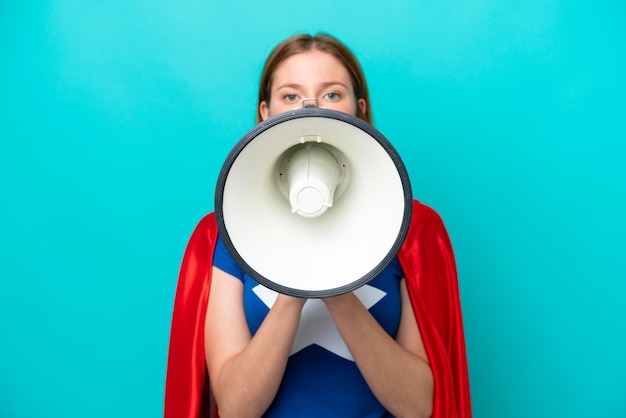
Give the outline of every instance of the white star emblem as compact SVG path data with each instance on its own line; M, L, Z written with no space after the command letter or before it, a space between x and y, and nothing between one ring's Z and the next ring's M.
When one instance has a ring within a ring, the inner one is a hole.
M308 299L304 305L297 333L291 350L290 355L297 353L304 348L313 344L316 344L337 355L351 361L354 361L352 356L340 335L325 304L319 299ZM369 285L365 285L353 291L368 310L387 295L381 290ZM268 308L272 307L277 297L278 293L259 284L252 290Z

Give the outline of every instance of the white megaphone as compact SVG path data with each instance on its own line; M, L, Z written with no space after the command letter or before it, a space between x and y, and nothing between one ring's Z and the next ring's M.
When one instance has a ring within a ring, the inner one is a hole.
M215 199L215 211L220 236L231 256L244 271L258 282L275 291L294 296L313 298L336 296L356 289L373 279L394 259L406 236L411 216L412 196L409 178L404 165L392 145L379 131L360 119L345 113L322 108L305 108L277 115L259 124L245 135L234 147L227 158L218 177Z

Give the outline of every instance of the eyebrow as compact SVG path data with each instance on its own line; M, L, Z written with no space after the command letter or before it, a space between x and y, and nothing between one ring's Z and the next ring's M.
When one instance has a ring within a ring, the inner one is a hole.
M339 85L348 90L349 90L349 88L345 83L338 81L332 81L328 82L321 83L321 88L326 88ZM276 87L276 91L277 90L285 88L290 88L298 90L303 88L303 86L299 84L295 83L287 83Z

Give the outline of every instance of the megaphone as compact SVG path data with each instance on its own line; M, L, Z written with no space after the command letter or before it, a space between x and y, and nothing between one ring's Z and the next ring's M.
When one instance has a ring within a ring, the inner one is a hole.
M215 197L215 211L219 235L232 258L249 276L270 289L289 295L308 298L321 298L335 296L352 291L366 284L386 268L397 254L408 232L412 205L412 192L406 168L393 146L379 131L364 121L346 113L320 108L303 108L271 117L253 128L236 144L227 157L218 176Z

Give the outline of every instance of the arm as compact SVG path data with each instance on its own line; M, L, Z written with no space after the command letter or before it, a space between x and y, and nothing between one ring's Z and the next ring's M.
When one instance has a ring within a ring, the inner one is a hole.
M205 327L205 349L207 365L212 388L221 417L244 417L261 416L274 399L283 376L290 350L298 328L301 311L306 300L280 295L255 335L251 336L245 316L243 305L243 284L237 279L214 267Z
M353 293L346 294L324 300L342 337L346 343L367 383L377 398L389 412L398 417L430 417L432 410L434 386L432 374L427 359L421 337L409 299L405 281L401 281L401 291L402 313L398 332L395 340L385 332Z

